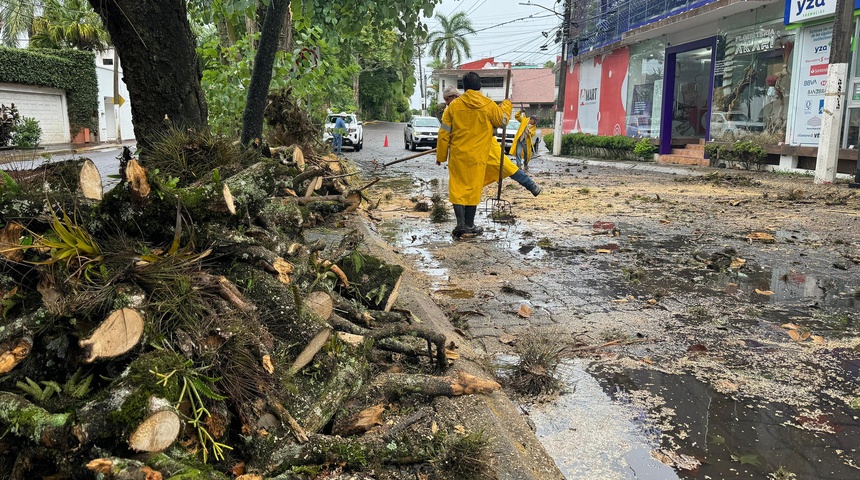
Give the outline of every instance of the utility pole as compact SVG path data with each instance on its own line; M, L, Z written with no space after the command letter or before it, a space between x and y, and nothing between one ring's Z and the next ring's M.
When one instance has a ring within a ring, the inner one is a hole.
M845 96L851 43L853 35L852 28L854 0L837 0L831 45L823 111L815 173L815 184L830 183L835 182L838 160L838 156L840 140L839 136L846 102Z
M565 0L564 5L564 12L562 24L562 39L561 58L559 64L559 81L558 96L556 100L556 110L554 130L553 153L554 156L559 156L561 152L562 125L565 109L565 91L568 66L567 60L570 22L570 0Z
M114 116L116 127L116 144L122 144L121 125L120 112L121 106L119 88L119 59L116 47L114 47L114 66L113 87L114 91L113 96Z
M426 115L426 90L424 84L424 77L422 65L422 58L421 43L417 44L418 54L418 63L419 85L420 90L421 94L422 107L421 114L422 116Z

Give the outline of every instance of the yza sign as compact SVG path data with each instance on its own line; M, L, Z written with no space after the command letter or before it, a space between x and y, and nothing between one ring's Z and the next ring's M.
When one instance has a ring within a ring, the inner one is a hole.
M818 18L834 15L836 10L836 0L786 0L785 9L784 22L786 25L806 22ZM860 8L860 0L854 0L854 10Z

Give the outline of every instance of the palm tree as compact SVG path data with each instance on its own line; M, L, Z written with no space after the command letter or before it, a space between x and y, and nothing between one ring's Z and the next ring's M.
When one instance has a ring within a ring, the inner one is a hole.
M101 19L92 9L88 1L84 0L47 0L45 4L43 14L33 20L33 33L30 40L30 46L42 48L74 48L91 51L104 51L110 46L110 38L102 23Z
M464 12L458 12L449 18L444 15L437 15L440 25L440 29L429 34L427 40L430 46L429 52L432 57L439 58L444 54L443 65L447 68L454 68L454 58L456 58L456 63L461 63L462 59L471 55L469 42L463 36L475 33L470 21Z
M0 35L0 42L3 46L12 47L18 47L18 40L21 34L30 31L33 22L37 1L33 0L2 0L0 3L0 31L2 31L2 35Z

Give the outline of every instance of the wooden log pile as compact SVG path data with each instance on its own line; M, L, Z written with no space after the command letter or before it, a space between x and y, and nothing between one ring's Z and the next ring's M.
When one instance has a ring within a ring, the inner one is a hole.
M212 136L186 131L164 136L152 157L134 158L128 150L120 160L121 184L104 193L99 173L88 159L52 164L33 171L4 171L0 183L0 404L0 469L12 478L171 478L310 478L324 472L371 470L386 478L457 477L455 466L478 456L462 443L481 444L457 426L438 424L430 401L433 397L489 393L500 387L495 382L449 371L450 342L444 336L427 328L410 312L394 308L404 271L362 252L360 234L340 231L330 243L305 241L305 230L317 224L334 224L365 201L369 185L353 185L351 171L334 157L314 153L307 145L245 152L227 148ZM196 160L177 170L171 153Z

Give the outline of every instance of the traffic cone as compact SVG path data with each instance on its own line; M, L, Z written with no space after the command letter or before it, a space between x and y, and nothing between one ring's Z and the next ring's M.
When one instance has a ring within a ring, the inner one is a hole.
M385 135L384 143L383 147L389 147L389 144L388 137L389 136Z

